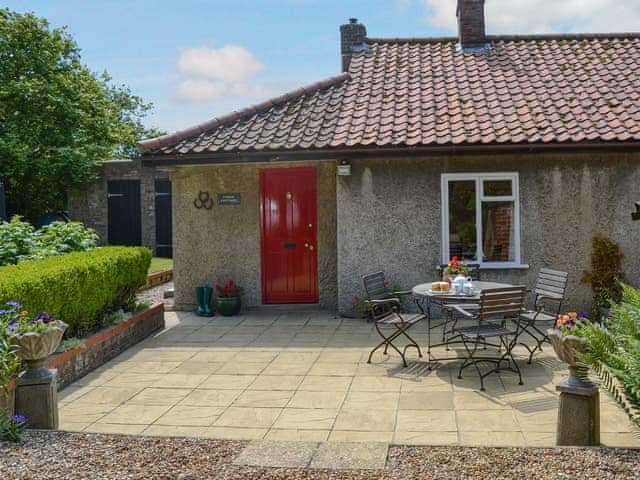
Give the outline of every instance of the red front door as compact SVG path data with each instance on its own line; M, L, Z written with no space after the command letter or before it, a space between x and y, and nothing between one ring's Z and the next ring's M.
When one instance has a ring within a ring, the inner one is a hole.
M316 225L317 205L316 169L312 167L296 167L292 168L264 169L260 171L261 227L261 251L263 303L318 303Z

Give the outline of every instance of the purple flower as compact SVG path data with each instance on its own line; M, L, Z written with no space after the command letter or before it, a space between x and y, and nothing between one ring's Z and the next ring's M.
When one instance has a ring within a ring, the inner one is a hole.
M15 309L19 309L22 308L22 305L19 303L15 301L9 301L5 304Z
M585 311L581 311L579 314L579 318L589 319L588 318L588 313Z
M25 416L20 414L17 414L12 417L12 421L16 424L21 425L26 423L28 421L27 420Z
M0 315L4 315L8 313L10 311L6 310L1 310L0 308Z
M7 332L11 332L15 331L18 327L18 326L16 321L13 321L9 323L7 328Z
M34 324L41 322L45 324L47 324L53 321L53 318L48 314L44 312L41 313L35 316L32 322Z

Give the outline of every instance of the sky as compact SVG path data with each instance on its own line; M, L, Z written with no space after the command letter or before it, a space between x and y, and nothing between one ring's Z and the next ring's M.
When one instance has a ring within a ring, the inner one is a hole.
M153 111L145 120L146 126L159 128L168 132L184 129L238 109L244 108L307 84L340 74L339 26L353 16L366 26L370 37L413 37L452 36L456 35L455 0L118 0L3 0L2 6L18 12L32 12L49 20L53 27L65 27L80 47L83 62L96 72L108 71L115 83L127 85L133 92L154 105ZM486 0L487 29L489 34L588 32L623 32L640 30L640 0Z

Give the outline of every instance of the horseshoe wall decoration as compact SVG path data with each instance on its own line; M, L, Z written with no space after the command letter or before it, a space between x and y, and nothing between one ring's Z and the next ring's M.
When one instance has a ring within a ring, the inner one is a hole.
M213 200L210 196L209 191L199 191L198 198L194 199L193 203L195 208L200 209L204 208L208 210L213 207Z

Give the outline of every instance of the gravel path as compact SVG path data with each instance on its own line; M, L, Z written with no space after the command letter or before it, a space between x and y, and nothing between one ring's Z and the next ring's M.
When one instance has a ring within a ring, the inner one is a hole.
M27 432L21 444L0 445L0 477L14 480L23 479L221 479L350 479L489 479L640 479L640 450L606 449L547 449L436 447L412 447L394 446L390 448L386 469L377 471L296 469L253 467L233 465L232 460L247 446L245 442L199 439L141 437L59 432Z
M169 289L173 289L174 285L173 281L170 281L151 288L146 290L141 291L136 294L137 302L147 301L151 304L165 302L165 309L169 309L173 307L173 298L164 298L164 292Z

